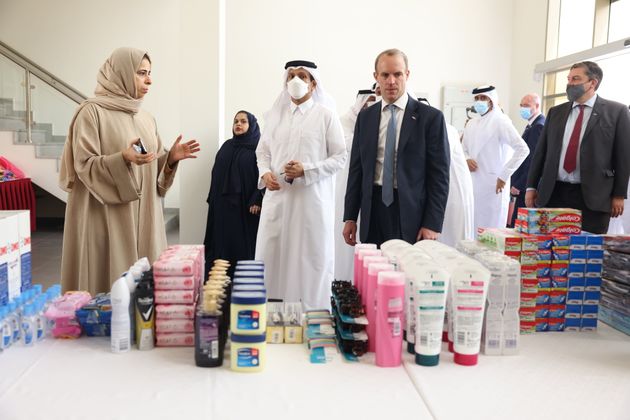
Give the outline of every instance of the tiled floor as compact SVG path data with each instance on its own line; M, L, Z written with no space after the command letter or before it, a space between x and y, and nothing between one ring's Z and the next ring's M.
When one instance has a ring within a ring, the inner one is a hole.
M63 237L63 230L60 225L59 227L43 227L32 233L32 280L33 284L39 283L43 285L44 289L55 283L60 283L60 273ZM169 245L175 244L179 243L179 228L176 226L167 232L167 240Z

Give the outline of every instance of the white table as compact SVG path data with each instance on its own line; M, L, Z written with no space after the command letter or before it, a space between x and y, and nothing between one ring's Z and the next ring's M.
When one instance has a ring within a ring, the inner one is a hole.
M82 338L78 340L49 340L31 348L14 347L0 355L0 420L75 419L106 420L129 419L320 419L360 420L383 419L455 419L599 420L630 419L630 338L600 323L597 333L543 333L522 337L521 353L515 356L481 356L476 367L454 365L451 354L443 350L439 367L416 366L411 355L405 355L405 364L398 368L378 368L372 364L373 356L360 363L347 363L339 357L331 364L313 365L308 362L308 352L304 345L268 345L265 371L255 374L230 372L227 358L222 368L199 368L194 365L193 348L157 349L145 352L134 350L126 354L109 353L109 340L101 338Z
M562 420L566 419L577 420L630 420L630 338L600 322L597 332L548 332L522 336L520 354L511 356L480 356L478 365L470 367L456 365L453 361L453 354L442 350L440 364L436 367L423 367L415 364L411 355L405 355L405 367L432 414L438 419Z

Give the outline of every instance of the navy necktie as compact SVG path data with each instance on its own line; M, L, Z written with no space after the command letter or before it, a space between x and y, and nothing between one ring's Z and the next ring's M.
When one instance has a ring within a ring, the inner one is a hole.
M396 123L395 104L390 104L385 107L390 111L391 116L387 126L385 148L384 154L383 171L382 194L382 200L385 206L389 206L393 203L394 197L393 193L394 187L394 161L396 137Z

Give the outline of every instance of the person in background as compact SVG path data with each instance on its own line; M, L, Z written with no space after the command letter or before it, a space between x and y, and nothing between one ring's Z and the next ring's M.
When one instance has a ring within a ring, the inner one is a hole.
M500 108L497 90L494 86L482 86L473 90L475 110L481 117L469 121L464 130L462 144L467 163L472 176L475 207L474 221L476 233L481 228L502 228L506 227L510 198L510 189L509 182L511 176L526 158L529 152L527 145L515 129L511 121Z
M59 179L60 187L69 193L66 208L62 255L61 282L64 290L84 290L93 294L109 291L112 283L140 257L148 257L152 263L167 246L161 199L172 184L179 161L195 157L200 148L196 140L183 142L180 134L169 151L164 149L154 118L147 112L141 109L142 101L152 84L151 72L152 62L147 52L131 48L119 48L114 51L98 72L95 96L81 103L71 121L61 160Z
M449 187L449 150L444 117L440 111L417 101L407 93L406 85L409 75L407 56L397 48L380 52L375 61L374 77L381 89L382 101L361 111L358 115L354 133L345 201L343 235L347 244L354 246L357 242L357 222L360 212L361 222L359 235L361 242L369 242L379 245L390 239L401 239L411 243L424 239L436 240L441 232Z
M283 81L283 89L271 109L265 116L266 126L256 152L259 171L259 188L266 187L256 246L256 258L265 262L265 278L269 298L282 299L289 302L302 302L306 309L325 308L329 307L330 286L334 276L334 175L343 168L347 154L340 121L334 110L334 101L325 93L316 64L310 61L299 60L286 63Z
M247 111L239 111L234 117L232 129L233 137L223 143L216 155L212 172L211 185L207 200L208 210L204 243L205 247L206 273L215 259L220 258L230 261L233 269L237 260L249 260L255 258L256 239L264 190L258 190L258 171L255 152L260 136L260 130L256 117Z
M460 140L460 136L456 128L450 124L446 124L450 150L450 168L449 191L448 198L445 211L443 229L438 241L453 247L461 240L473 240L475 237L474 222L474 199L472 179L471 174L468 168Z
M540 97L535 93L526 94L521 100L520 105L520 116L528 122L522 136L529 149L530 153L517 170L512 174L510 194L514 202L514 206L511 218L508 225L513 228L517 216L518 208L525 207L525 200L527 176L532 156L533 156L539 138L545 123L545 117L540 110Z
M353 278L353 261L354 249L346 243L341 233L343 229L344 196L345 196L348 174L349 160L346 160L345 166L336 176L335 201L335 279L340 280L348 280ZM374 86L369 89L364 89L358 91L354 105L350 108L346 114L341 117L341 122L343 129L347 152L350 153L352 146L353 135L358 113L367 107L373 105L376 101L381 99L375 93Z
M607 232L610 218L622 215L624 211L624 200L627 196L628 182L630 174L630 113L626 105L599 97L596 91L600 87L603 76L603 70L595 62L585 61L574 64L570 69L566 91L569 101L550 109L529 170L525 203L529 207L575 208L582 211L582 229L591 233L602 234Z

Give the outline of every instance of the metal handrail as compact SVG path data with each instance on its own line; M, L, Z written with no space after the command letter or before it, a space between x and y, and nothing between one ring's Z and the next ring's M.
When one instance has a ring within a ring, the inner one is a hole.
M0 42L0 54L2 54L21 67L22 67L29 73L33 74L75 102L80 103L86 99L87 97L80 92L49 72L30 60L1 41ZM30 84L27 84L27 87L30 91Z

